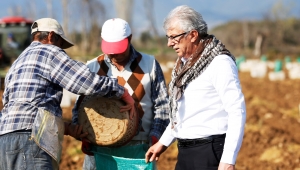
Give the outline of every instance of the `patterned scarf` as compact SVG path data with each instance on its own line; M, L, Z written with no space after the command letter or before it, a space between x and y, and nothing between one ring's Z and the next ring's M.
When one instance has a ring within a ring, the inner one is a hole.
M222 43L212 35L207 35L205 38L201 39L199 43L195 53L190 56L184 65L180 57L178 58L172 71L172 79L169 85L170 95L169 105L171 110L170 118L172 125L172 129L177 122L176 113L178 111L177 106L177 102L182 96L184 92L186 85L198 77L209 65L214 58L219 55L224 54L230 56L235 62L235 59Z

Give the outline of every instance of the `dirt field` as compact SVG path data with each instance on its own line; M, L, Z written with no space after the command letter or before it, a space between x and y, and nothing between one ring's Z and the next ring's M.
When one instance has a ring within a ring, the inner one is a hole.
M247 117L244 140L239 154L237 159L236 166L236 170L300 170L300 113L299 109L300 99L300 80L291 80L272 82L267 79L252 79L248 73L240 73L240 77L243 91L246 99ZM62 160L59 167L63 170L72 170L81 169L84 156L80 149L81 143L67 136L64 140ZM177 150L175 145L172 145L162 156L158 163L158 170L170 170L174 168L176 162ZM65 120L70 120L71 108L63 108ZM2 103L0 103L0 108L2 108ZM3 92L0 91L1 97Z

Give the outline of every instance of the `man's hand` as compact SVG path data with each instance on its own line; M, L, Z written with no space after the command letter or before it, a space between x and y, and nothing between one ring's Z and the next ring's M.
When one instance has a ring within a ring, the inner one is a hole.
M82 152L88 155L93 156L94 154L95 153L91 152L91 145L90 141L86 139L82 139L82 143L81 148Z
M70 123L66 123L66 122L64 123L65 127L65 133L63 134L68 135L69 135L77 139L85 138L88 134L89 133L85 132L83 134L82 130L83 126L81 125L74 125Z
M218 169L219 170L235 170L235 165L224 163L220 162Z
M128 92L129 91L125 88L124 94L123 94L121 98L126 104L125 106L121 106L120 108L120 112L122 112L129 111L130 113L130 119L133 119L137 112L136 108L135 107L135 102L134 100Z
M150 147L145 155L145 162L148 163L148 161L152 162L154 160L158 161L161 153L162 153L168 148L159 142L156 143L156 144Z

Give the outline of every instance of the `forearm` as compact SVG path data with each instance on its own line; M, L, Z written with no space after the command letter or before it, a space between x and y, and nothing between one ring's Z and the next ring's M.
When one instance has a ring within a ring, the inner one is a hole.
M237 113L233 113L229 114L228 123L228 129L226 133L226 135L223 153L222 155L221 162L234 165L236 161L236 159L242 143L244 132L245 112L244 114L242 110L241 112Z
M109 77L100 76L95 73L90 72L89 68L84 64L80 62L76 61L60 55L53 60L51 64L52 69L51 74L51 78L53 82L59 84L60 86L73 93L83 95L94 95L94 94L102 96L110 97L115 96L120 98L124 92L124 88L118 84L117 79L107 78Z

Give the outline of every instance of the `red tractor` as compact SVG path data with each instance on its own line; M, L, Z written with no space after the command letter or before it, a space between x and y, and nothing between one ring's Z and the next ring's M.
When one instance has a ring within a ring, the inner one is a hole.
M23 17L13 16L15 17L5 17L0 19L0 78L4 79L7 70L12 63L26 47L30 44L31 40L31 26L33 22L32 20L27 19ZM0 87L1 85L1 79L0 80Z

